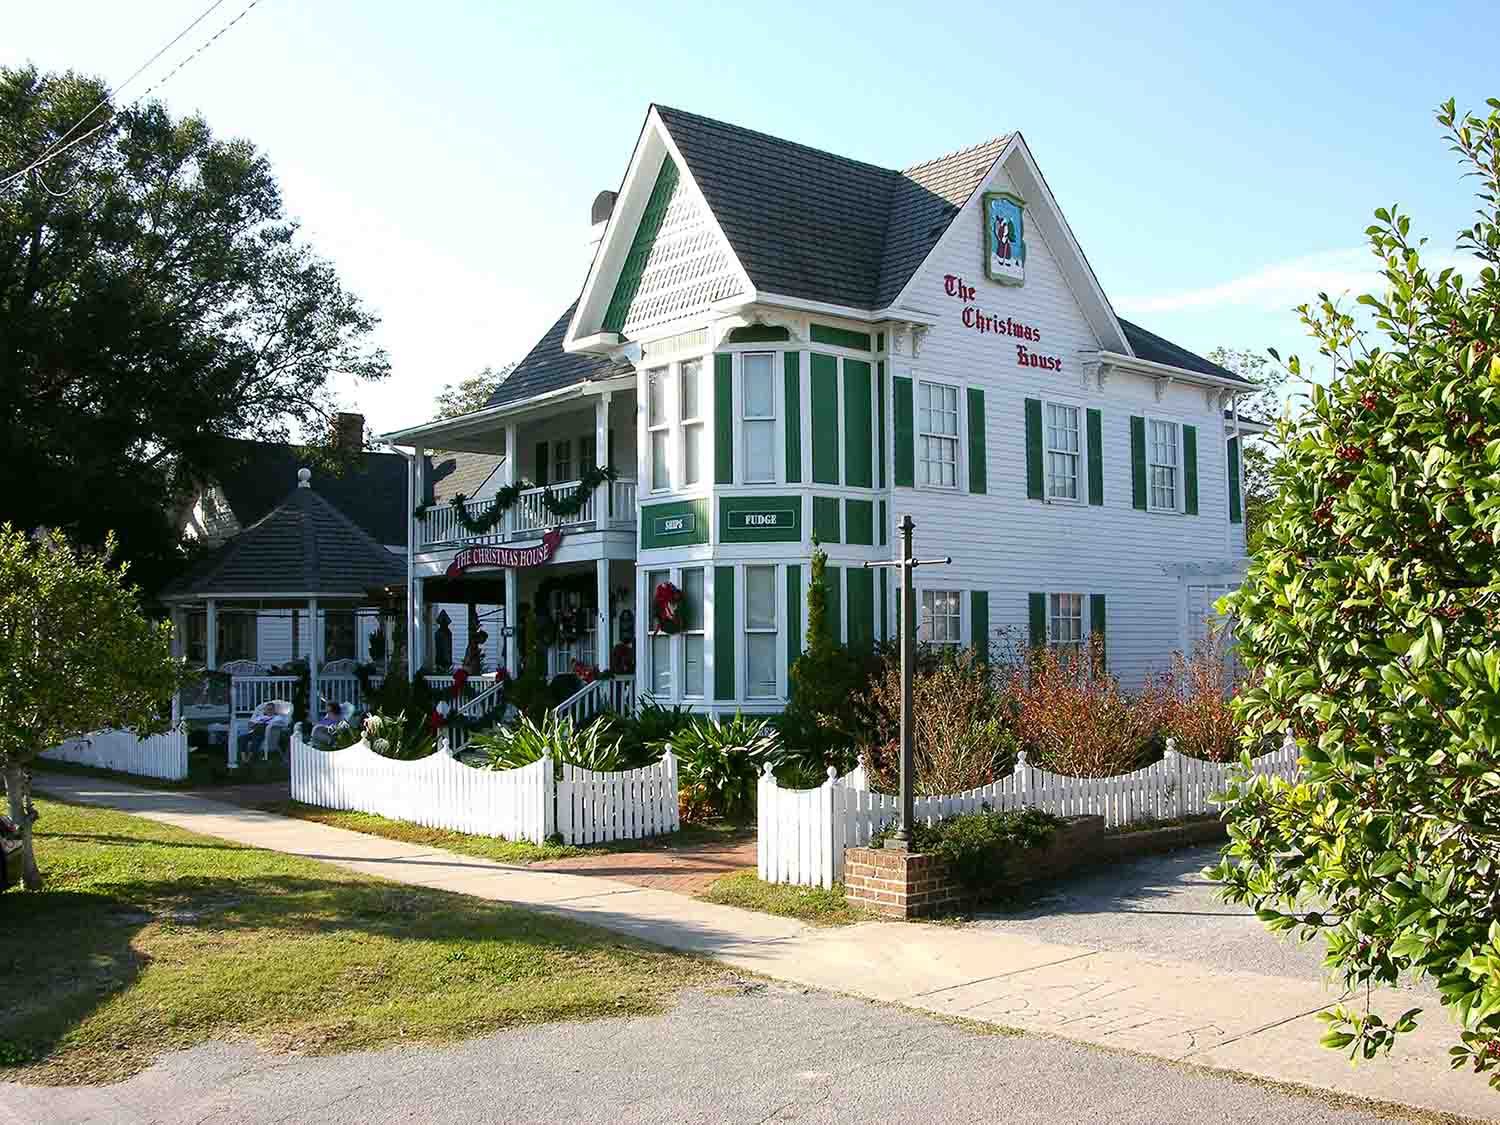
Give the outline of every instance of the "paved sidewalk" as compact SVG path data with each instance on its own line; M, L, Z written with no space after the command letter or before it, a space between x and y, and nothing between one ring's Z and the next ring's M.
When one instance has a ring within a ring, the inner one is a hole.
M639 887L664 890L687 895L698 895L723 875L757 865L756 841L752 838L726 842L710 842L668 849L659 847L595 856L577 857L529 865L529 870L551 870L612 879Z
M359 872L555 913L798 984L1202 1066L1234 1070L1278 1081L1486 1120L1500 1111L1500 1098L1473 1076L1451 1072L1446 1064L1452 1029L1435 1003L1396 1057L1353 1069L1342 1056L1319 1047L1317 1011L1339 998L1309 980L1216 969L1183 961L972 927L879 923L822 929L785 919L586 875L518 868L209 801L183 792L158 792L91 778L50 775L39 778L39 789L70 800L100 804L227 840L328 862ZM1405 998L1376 996L1377 1002L1398 1012Z

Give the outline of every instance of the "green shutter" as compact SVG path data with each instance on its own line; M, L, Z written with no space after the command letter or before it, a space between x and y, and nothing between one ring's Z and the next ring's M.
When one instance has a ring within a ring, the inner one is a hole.
M879 502L879 517L878 542L880 546L886 546L888 541L888 514L887 503L884 499Z
M838 447L838 422L837 359L832 356L814 353L811 358L812 481L816 483L839 484Z
M715 439L715 484L733 484L733 393L732 354L722 353L715 355Z
M969 492L982 495L987 489L987 445L986 438L984 392L978 388L968 388L967 393L969 453Z
M716 700L730 700L735 698L735 572L732 566L715 567L714 602L714 649L715 661L714 692Z
M1240 444L1238 438L1228 441L1229 506L1230 522L1237 524L1242 522L1242 508L1240 458Z
M827 589L827 604L825 616L829 635L835 644L843 644L843 632L841 620L842 612L842 569L834 566L825 566L824 572Z
M894 484L898 487L912 487L914 483L914 411L912 382L910 378L897 376L893 378L894 410Z
M1147 510L1147 484L1145 419L1141 416L1130 416L1132 483L1132 497L1133 507L1139 510Z
M1025 421L1026 476L1027 498L1032 499L1044 499L1042 404L1040 400L1027 398L1024 403Z
M680 182L679 171L671 157L666 156L638 225L603 320L604 332L622 332L659 234L665 223Z
M846 576L848 611L848 646L851 650L866 651L872 647L875 638L874 571L862 568L850 568Z
M850 487L872 487L874 483L871 446L873 424L871 394L870 365L864 361L844 359L845 459L844 483Z
M971 644L980 658L987 661L989 654L989 604L987 591L975 590L971 592Z
M803 599L800 564L789 564L786 568L785 580L786 584L787 624L786 632L787 648L787 666L789 671L801 653L802 632L801 611Z
M1041 647L1047 644L1046 597L1045 593L1033 592L1028 595L1029 623L1029 642L1032 647Z
M821 544L842 542L840 526L840 501L835 497L813 497L813 533Z
M1104 501L1103 481L1102 416L1101 411L1094 409L1086 410L1088 481L1088 501L1090 505L1101 506Z
M533 483L539 485L545 485L549 483L549 445L546 441L536 443L534 469L536 478Z
M849 544L874 546L874 502L867 500L859 500L850 498L844 501L845 533L844 542Z
M885 371L885 363L882 361L877 364L876 404L878 435L878 484L881 489L887 488L886 376Z
M891 640L888 615L889 605L889 581L888 576L889 568L883 568L879 569L880 634L883 640Z
M785 467L787 483L799 483L801 479L801 407L800 352L784 352Z
M1184 508L1187 515L1199 515L1197 432L1195 426L1185 425L1182 427L1183 439L1184 473Z
M809 327L809 337L813 342L842 347L867 352L871 351L871 338L869 334L820 324L812 323Z
M1093 594L1089 596L1090 606L1090 626L1091 638L1097 636L1101 661L1107 670L1106 611L1106 598L1104 594Z

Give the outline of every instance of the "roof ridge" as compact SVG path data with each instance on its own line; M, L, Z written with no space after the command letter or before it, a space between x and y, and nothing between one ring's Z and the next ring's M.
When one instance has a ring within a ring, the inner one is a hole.
M961 149L914 164L900 170L902 175L908 175L912 172L954 159L993 145L1007 143L1013 134L1000 134L983 141L978 142Z
M779 144L789 146L843 163L892 175L901 175L901 170L847 156L798 141L757 130L748 127L659 103L653 102L654 108L724 128L730 129Z

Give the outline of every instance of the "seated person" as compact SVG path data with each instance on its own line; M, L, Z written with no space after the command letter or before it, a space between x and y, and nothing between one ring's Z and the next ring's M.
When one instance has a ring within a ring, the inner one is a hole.
M317 747L324 748L332 746L337 728L347 725L341 705L336 701L330 700L325 703L325 711L311 731L311 744Z
M279 717L274 702L269 701L257 706L249 721L249 729L238 736L237 751L240 758L259 752L265 747L267 732Z

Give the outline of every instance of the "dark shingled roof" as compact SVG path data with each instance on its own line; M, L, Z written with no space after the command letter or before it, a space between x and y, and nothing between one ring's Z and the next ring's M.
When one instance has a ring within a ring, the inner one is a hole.
M338 476L325 469L317 471L316 486L318 493L380 544L405 546L407 541L406 496L406 460L400 454L363 452ZM242 529L260 520L284 498L288 487L296 484L297 470L307 464L294 445L236 439L228 439L234 467L220 474L219 487Z
M1249 385L1249 381L1229 370L1181 347L1123 318L1117 318L1136 357L1144 360L1178 367L1203 374L1213 375Z
M430 485L429 503L443 504L459 493L471 498L504 460L502 455L485 453L456 451L430 455L426 477Z
M268 597L292 594L349 594L406 582L406 562L377 542L314 489L298 487L275 508L220 547L201 558L160 593L165 598L247 593Z
M657 104L656 109L740 261L759 291L870 309L883 307L896 297L994 163L1008 138L1001 138L899 172Z
M563 351L562 343L577 304L576 299L545 335L502 381L485 404L487 408L513 403L588 381L633 373L633 368L629 364L615 363L604 357L581 353L571 354Z

